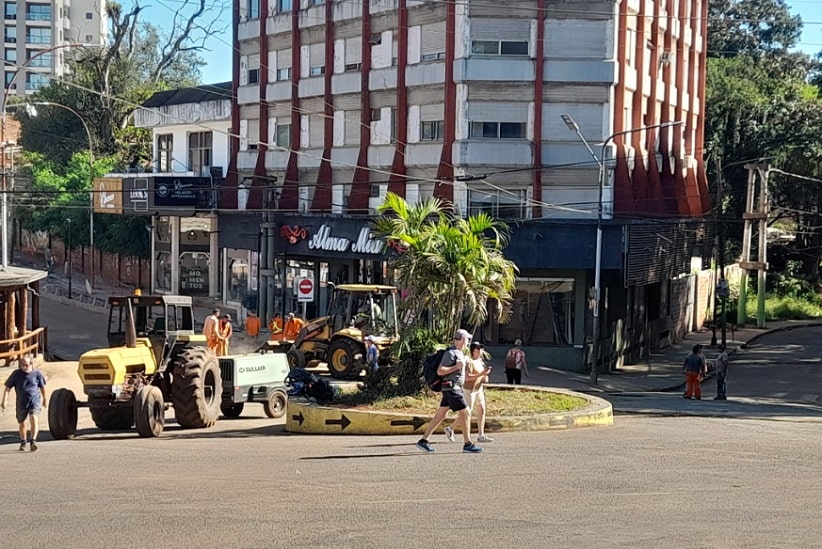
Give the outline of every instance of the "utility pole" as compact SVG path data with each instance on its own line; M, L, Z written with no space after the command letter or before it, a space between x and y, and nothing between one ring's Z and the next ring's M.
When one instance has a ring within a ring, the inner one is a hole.
M744 326L746 318L748 270L757 270L757 327L765 327L765 297L766 273L768 268L767 259L767 222L769 210L768 191L768 179L771 166L759 163L744 165L749 172L745 208L743 215L744 224L740 282L740 294L737 315L737 325ZM751 250L753 227L753 220L758 221L758 257L756 262L751 262ZM760 182L758 206L755 210L755 202L757 175Z

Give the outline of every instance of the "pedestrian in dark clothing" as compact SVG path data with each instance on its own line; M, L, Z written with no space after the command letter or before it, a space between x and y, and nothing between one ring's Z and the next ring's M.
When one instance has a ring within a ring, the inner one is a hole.
M437 371L438 375L442 376L442 398L439 406L422 437L415 446L428 453L435 451L429 442L429 438L445 418L449 410L455 411L458 415L455 425L461 429L463 440L463 453L481 453L483 449L473 444L470 439L469 412L463 389L468 361L464 353L469 343L471 336L465 329L458 329L454 336L453 343L443 355ZM448 439L453 441L453 433Z
M714 400L726 400L726 379L728 368L728 357L725 345L719 344L719 350L720 352L715 361L715 372L717 383L717 395Z
M695 398L696 399L701 399L701 382L702 378L707 372L707 368L705 359L702 353L702 344L698 344L693 347L692 352L686 358L684 362L684 371L686 378L686 390L683 397L687 399Z
M45 378L39 370L34 369L32 357L27 355L20 359L19 368L11 374L5 383L5 388L0 405L0 409L5 412L7 394L14 388L16 395L16 418L18 422L20 438L20 451L25 451L27 442L27 419L30 424L31 434L30 450L35 452L38 448L36 441L39 431L38 417L42 408L46 408Z

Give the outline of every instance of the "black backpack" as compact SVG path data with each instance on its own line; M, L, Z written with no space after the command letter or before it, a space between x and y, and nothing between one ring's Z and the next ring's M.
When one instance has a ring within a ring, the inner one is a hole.
M333 399L334 393L332 385L325 379L319 377L313 373L300 368L292 368L285 381L289 388L288 394L292 396L303 396L311 398L315 398L318 402L327 402Z
M446 349L441 349L426 358L423 367L423 374L426 386L431 390L435 392L441 392L442 378L437 372L439 366L445 353Z

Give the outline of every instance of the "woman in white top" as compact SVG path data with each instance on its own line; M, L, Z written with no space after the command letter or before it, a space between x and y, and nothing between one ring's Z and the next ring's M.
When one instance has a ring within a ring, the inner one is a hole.
M477 416L478 436L478 442L491 442L493 439L485 435L486 405L486 400L483 385L488 379L491 370L490 366L486 368L482 356L484 345L478 342L473 342L470 346L470 358L466 370L466 380L464 386L465 391L470 391L467 397L469 413L473 415L478 406Z

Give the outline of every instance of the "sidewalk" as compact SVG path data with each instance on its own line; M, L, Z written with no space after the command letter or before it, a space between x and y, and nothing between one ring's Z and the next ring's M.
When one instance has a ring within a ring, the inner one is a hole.
M530 378L523 378L523 384L563 388L579 392L594 394L601 394L681 391L684 387L683 361L695 344L704 345L704 353L710 365L718 354L718 348L710 346L712 330L689 333L685 339L670 346L650 354L638 364L624 366L620 369L609 373L600 373L597 385L591 385L588 374L565 371L529 363ZM767 333L779 330L787 330L812 325L821 325L822 321L768 321L766 328L746 327L726 332L727 349L731 362L735 352L757 338ZM490 361L495 366L490 383L505 383L502 356ZM721 341L719 332L716 337Z

